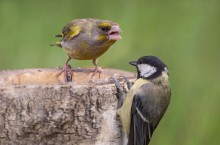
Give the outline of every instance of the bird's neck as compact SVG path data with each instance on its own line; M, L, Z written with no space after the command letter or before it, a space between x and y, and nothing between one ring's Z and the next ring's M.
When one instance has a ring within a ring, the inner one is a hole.
M169 77L167 73L166 72L162 72L161 76L153 79L151 80L153 83L161 85L166 88L169 87L170 87L169 84Z

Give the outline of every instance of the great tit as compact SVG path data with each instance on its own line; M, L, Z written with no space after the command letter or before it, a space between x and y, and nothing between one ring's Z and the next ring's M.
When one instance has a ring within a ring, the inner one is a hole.
M118 114L122 124L124 134L123 145L148 145L152 136L154 131L159 123L165 112L169 104L171 95L171 90L169 82L169 75L167 67L160 59L154 56L145 56L138 59L138 61L133 61L129 63L137 68L137 79L132 86L129 91L121 107L118 111Z

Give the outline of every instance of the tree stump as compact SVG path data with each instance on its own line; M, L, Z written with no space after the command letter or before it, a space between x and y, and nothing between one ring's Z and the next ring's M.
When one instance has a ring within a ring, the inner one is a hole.
M64 82L63 74L57 76L61 69L32 69L18 70L0 71L0 145L122 145L122 139L121 126L117 116L117 106L116 89L114 83L109 82L109 78L114 75L122 75L127 77L131 80L135 80L135 75L134 73L111 69L104 69L100 79L98 74L91 79L91 68L74 69L73 82L67 83Z

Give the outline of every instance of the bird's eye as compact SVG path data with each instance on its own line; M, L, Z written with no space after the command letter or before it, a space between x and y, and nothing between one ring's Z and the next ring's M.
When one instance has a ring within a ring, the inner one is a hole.
M139 63L139 64L143 64L143 60L142 59Z
M101 30L105 32L109 31L110 28L108 27L100 27Z

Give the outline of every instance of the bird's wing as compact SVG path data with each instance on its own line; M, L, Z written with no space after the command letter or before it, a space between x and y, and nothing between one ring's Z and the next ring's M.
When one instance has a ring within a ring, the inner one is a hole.
M146 96L140 95L144 93L138 93L135 95L134 96L131 111L131 123L130 128L129 141L128 145L148 145L154 130L153 124L148 120L148 110L144 110L143 105L143 98L146 97L153 95L150 93L144 95ZM151 88L150 84L145 84L144 91L144 92L148 92L148 88L149 90Z
M81 28L80 26L74 23L73 24L69 24L63 28L62 32L63 40L69 40L75 37L80 34Z

